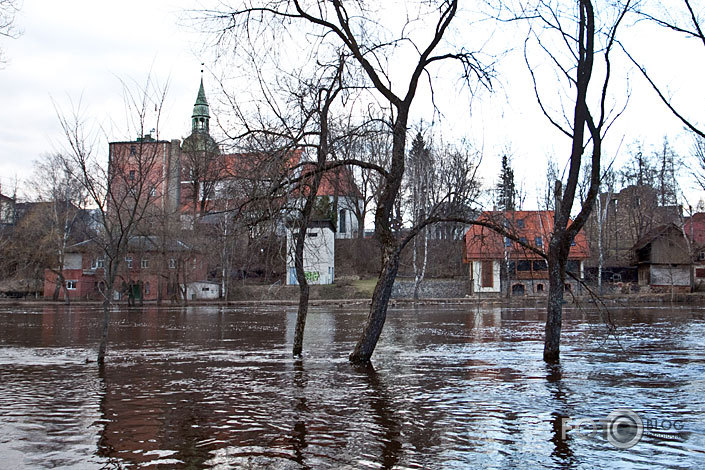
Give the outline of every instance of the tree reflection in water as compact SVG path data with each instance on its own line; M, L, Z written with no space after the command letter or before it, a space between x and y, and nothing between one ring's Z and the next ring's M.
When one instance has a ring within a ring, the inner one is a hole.
M372 364L351 366L367 384L371 392L369 398L374 421L382 431L379 439L383 446L379 462L383 469L392 469L399 461L402 453L401 434L401 426L392 406L394 401L384 380L376 371Z
M294 408L296 419L292 431L291 436L294 453L294 461L300 465L302 469L310 469L305 463L304 451L307 446L306 438L307 434L306 421L310 415L306 395L307 379L302 360L299 358L294 359L294 373L293 378L295 403Z
M568 417L570 410L563 382L563 373L561 363L546 364L546 385L555 403L555 411L551 412L552 420L552 434L551 441L554 446L551 457L564 468L575 468L576 462L573 453L569 444L570 435L566 433L566 439L563 438L563 419Z

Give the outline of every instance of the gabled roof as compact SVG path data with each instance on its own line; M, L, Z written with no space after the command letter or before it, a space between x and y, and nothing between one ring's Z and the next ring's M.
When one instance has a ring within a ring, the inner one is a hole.
M162 250L162 246L161 237L153 235L145 236L134 236L129 239L128 244L128 252L140 251L149 252L158 251ZM66 252L90 252L99 248L98 243L93 239L88 239L73 245L67 248ZM166 240L164 248L167 252L190 251L191 247L180 240Z
M485 211L479 216L478 220L501 226L519 238L524 238L528 244L546 253L553 228L554 211ZM508 246L504 236L487 227L479 225L472 225L465 235L465 246L464 263L473 260L503 259L506 251L509 259L540 259L541 256L525 248L518 243L509 240ZM575 237L574 244L570 250L569 259L586 259L590 256L587 240L584 233L580 232Z
M684 237L682 229L673 223L666 224L663 224L653 228L637 241L633 247L633 250L640 250L657 239L662 237L666 237L670 235L675 235L680 238Z
M344 166L339 166L324 173L317 193L318 196L341 197L352 197L358 199L362 197L359 189L356 184L351 169ZM306 170L305 166L302 171Z

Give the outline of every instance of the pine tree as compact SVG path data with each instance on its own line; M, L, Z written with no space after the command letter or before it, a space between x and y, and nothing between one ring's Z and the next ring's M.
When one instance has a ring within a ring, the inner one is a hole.
M514 173L508 156L505 153L502 157L502 167L499 181L496 188L496 193L497 209L504 211L511 211L515 210L516 195L517 193L514 181Z

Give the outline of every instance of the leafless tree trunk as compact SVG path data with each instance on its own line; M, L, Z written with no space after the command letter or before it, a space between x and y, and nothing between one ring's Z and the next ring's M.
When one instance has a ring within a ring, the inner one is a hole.
M300 290L293 348L293 355L298 358L302 353L304 333L309 301L309 287L304 268L304 247L306 236L318 195L319 188L325 169L326 160L329 153L329 121L330 109L336 97L341 91L343 86L341 79L344 67L344 61L341 57L330 83L315 91L318 96L317 117L316 121L318 122L315 170L309 181L305 179L299 187L306 195L300 217L294 225L295 251L294 256L296 275Z
M251 38L252 28L271 28L274 22L267 21L272 18L279 22L280 27L309 28L335 50L343 52L348 57L348 63L355 63L360 74L364 79L364 86L374 91L376 99L381 100L391 113L388 124L392 137L391 156L387 167L382 169L383 178L375 212L375 234L381 245L382 269L372 297L370 311L361 335L350 357L351 361L357 363L369 362L385 323L388 303L398 270L400 251L411 239L398 239L394 229L400 201L400 191L405 171L406 141L410 110L416 96L420 81L429 68L437 62L451 60L461 64L464 79L469 82L476 78L483 84L488 84L490 72L477 60L477 56L466 47L462 51L442 49L448 45L443 40L458 10L458 1L420 2L423 12L419 13L418 21L429 22L431 31L423 40L423 44L416 44L410 36L399 40L376 39L377 34L367 34L378 28L378 22L366 16L371 12L361 3L345 3L339 0L313 2L311 5L295 0L285 2L264 0L241 9L212 13L210 17L215 17L227 22L221 31L239 36L244 40ZM398 87L393 84L401 72L396 70L394 79L389 75L386 60L380 60L385 53L392 55L402 43L411 45L411 51L419 56L407 71L408 78ZM411 230L414 236L419 230Z
M543 357L546 362L555 362L559 361L565 279L565 269L572 242L587 220L599 191L602 145L603 136L611 121L605 106L610 76L610 53L613 47L618 27L631 6L629 0L618 6L616 21L602 34L596 26L596 17L592 0L576 0L578 13L574 19L577 32L575 36L564 27L562 13L542 3L534 11L533 19L562 39L561 43L571 48L568 57L575 59L575 63L569 64L562 63L554 47L539 36L535 36L540 46L574 88L575 98L570 128L565 128L547 111L541 96L534 71L530 66L537 98L544 113L553 125L571 139L571 149L566 183L556 180L554 192L555 201L554 224L548 248L549 289L547 303L547 316ZM596 119L588 104L588 89L592 79L594 62L596 56L595 41L599 39L605 33L605 45L599 49L597 55L603 57L605 62L605 73L601 84L601 89ZM569 223L576 195L586 142L585 130L587 129L592 147L589 187L579 212L573 221Z
M66 151L63 160L66 171L79 182L87 194L88 199L95 209L99 232L93 240L96 246L105 257L103 304L103 319L97 361L100 366L104 364L107 347L112 300L121 262L127 252L130 238L156 205L156 196L152 191L161 180L162 172L157 170L161 155L157 132L157 142L145 137L148 124L146 119L152 119L158 129L159 119L167 90L156 87L149 78L145 86L135 90L123 84L126 108L133 118L132 124L140 137L129 153L109 155L105 158L95 149L96 135L85 123L78 108L69 115L57 111L60 124L65 136ZM157 110L151 115L151 109Z

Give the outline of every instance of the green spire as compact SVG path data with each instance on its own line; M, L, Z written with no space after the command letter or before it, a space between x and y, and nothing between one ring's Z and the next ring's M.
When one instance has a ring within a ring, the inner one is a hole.
M205 94L203 83L203 78L201 78L200 85L196 101L194 105L192 117L192 132L202 132L209 133L209 106Z

